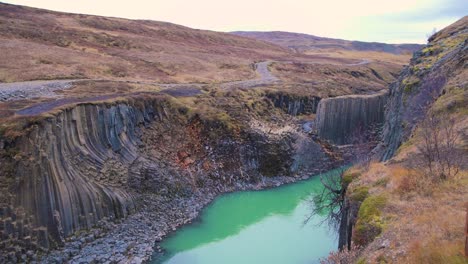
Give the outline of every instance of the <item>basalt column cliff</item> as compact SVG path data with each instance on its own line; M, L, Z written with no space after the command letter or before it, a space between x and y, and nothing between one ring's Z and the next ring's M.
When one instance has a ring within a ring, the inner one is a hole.
M252 122L251 127L240 130L229 128L222 121L204 120L197 115L188 116L184 107L175 105L163 97L150 98L133 98L110 104L82 104L61 110L52 116L35 121L27 127L24 135L11 140L2 140L2 162L1 173L2 191L1 212L3 248L16 244L47 249L63 244L65 238L77 231L90 228L103 218L111 220L122 218L138 210L142 194L151 193L173 197L188 196L205 188L217 193L230 186L235 189L243 184L257 182L264 176L283 176L294 175L301 171L319 171L334 164L335 160L327 156L320 145L292 130L280 129L277 133L260 121Z
M384 118L384 111L387 98L387 92L383 91L376 94L370 95L353 95L322 99L318 105L316 124L317 134L321 137L327 139L336 144L342 145L352 143L354 137L358 137L367 130L381 126Z

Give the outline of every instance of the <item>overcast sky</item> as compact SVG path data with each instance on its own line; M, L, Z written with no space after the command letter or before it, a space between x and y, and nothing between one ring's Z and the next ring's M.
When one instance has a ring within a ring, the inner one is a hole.
M392 43L425 43L428 35L434 28L438 30L454 22L468 13L468 0L232 0L228 1L220 0L133 0L129 1L111 0L0 0L7 3L36 7L60 11L137 19L147 19L170 22L187 26L194 28L221 31L271 31L275 30L304 33L320 36L353 40L374 41Z

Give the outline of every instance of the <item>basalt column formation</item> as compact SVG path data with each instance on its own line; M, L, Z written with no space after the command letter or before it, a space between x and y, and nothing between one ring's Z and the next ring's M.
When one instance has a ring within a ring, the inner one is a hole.
M315 124L317 133L320 137L328 140L335 144L341 145L351 143L354 137L360 136L358 135L373 126L377 126L383 123L384 119L384 111L387 98L387 91L383 91L376 94L368 95L352 95L329 98L322 99L318 105L317 115Z

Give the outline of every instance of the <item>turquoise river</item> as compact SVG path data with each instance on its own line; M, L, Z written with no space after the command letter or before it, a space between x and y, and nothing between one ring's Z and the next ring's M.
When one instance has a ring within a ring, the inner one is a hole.
M319 263L319 259L327 256L329 252L337 248L337 234L330 231L326 225L320 225L325 216L318 215L313 217L305 226L304 221L310 213L311 205L310 198L323 189L319 176L314 176L309 179L275 188L261 191L245 191L226 194L217 198L201 212L200 218L192 224L183 227L164 240L160 245L164 250L164 254L154 255L152 263L179 264L302 264ZM337 169L321 175L327 177L334 173L338 173Z

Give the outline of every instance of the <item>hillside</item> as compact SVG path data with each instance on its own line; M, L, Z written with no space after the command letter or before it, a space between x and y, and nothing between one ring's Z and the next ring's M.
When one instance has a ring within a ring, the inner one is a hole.
M272 43L287 48L291 49L299 53L306 53L310 51L333 49L338 49L354 51L364 51L383 52L395 54L410 54L422 47L422 45L416 44L390 44L374 42L351 41L339 39L328 38L299 33L277 31L265 32L243 31L230 32L235 35L248 37Z
M327 38L304 34L277 31L267 32L240 32L232 32L232 34L240 36L248 37L272 43L291 50L297 54L348 59L360 59L365 58L373 61L380 62L392 63L400 65L406 65L412 53L424 46L417 44L390 44L374 42L351 41L339 39Z
M468 83L467 59L468 55L468 16L460 20L430 37L428 45L414 54L409 66L404 69L397 82L391 86L386 112L381 142L375 150L375 160L369 163L363 162L350 169L343 178L343 185L346 191L340 241L341 246L346 246L353 250L334 254L331 258L345 259L349 262L366 263L466 263L465 251L466 235L465 226L466 222L468 194Z
M8 82L43 79L71 79L94 78L137 80L148 80L162 82L210 82L246 79L255 77L250 65L255 61L287 57L288 51L280 47L264 42L223 33L193 29L173 24L162 22L124 19L86 15L69 14L0 3L0 82Z
M169 23L144 20L135 20L87 15L62 13L39 9L0 3L0 47L3 51L0 55L0 82L13 82L35 80L70 79L92 79L146 81L162 83L215 83L256 78L253 62L269 60L310 62L324 64L357 64L363 59L394 64L387 70L395 73L408 61L413 45L390 45L378 43L361 43L321 38L299 34L285 33L287 37L282 42L280 37L258 37L260 33L237 33L243 36L218 32L194 29ZM317 52L315 48L303 53L294 53L290 48L306 46L308 41L322 47L330 47L334 45L333 54L324 49ZM363 50L366 52L349 54L348 51Z
M359 54L347 57L337 53L297 54L289 49L259 40L217 32L193 29L169 23L63 13L0 3L0 65L0 119L31 113L37 114L68 104L114 98L141 92L157 93L162 91L174 96L195 96L211 89L258 88L307 97L329 97L360 93L367 94L386 89L409 59L409 55L396 55L384 52ZM36 80L48 80L48 82L24 82ZM5 120L4 126L11 124Z

